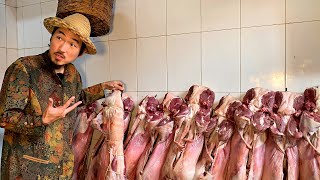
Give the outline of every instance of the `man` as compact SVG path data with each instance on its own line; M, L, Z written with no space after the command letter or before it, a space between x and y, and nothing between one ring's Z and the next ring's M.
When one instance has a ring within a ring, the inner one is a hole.
M113 89L124 90L124 85L119 81L110 81L101 83L82 90L82 81L79 73L71 63L84 53L92 54L96 54L96 48L89 38L91 30L89 20L84 16L77 13L61 19L56 17L52 17L44 19L44 25L48 31L52 34L50 41L50 49L42 54L20 58L9 67L6 72L0 94L0 126L5 128L2 157L1 162L1 179L5 180L12 179L24 179L28 180L39 179L70 179L72 175L74 157L71 148L71 143L76 117L75 108L80 104L85 105L104 97L104 89Z

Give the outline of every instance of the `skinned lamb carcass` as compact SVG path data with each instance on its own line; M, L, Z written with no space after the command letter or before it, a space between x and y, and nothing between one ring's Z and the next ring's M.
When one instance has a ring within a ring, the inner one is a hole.
M277 91L275 97L274 112L283 115L288 120L285 135L285 144L284 146L286 161L284 161L288 163L283 166L285 167L284 172L285 177L289 180L299 180L299 155L297 143L302 136L302 134L299 129L299 124L300 120L299 119L304 107L304 98L303 94L296 93L290 92L283 92ZM282 143L280 140L278 143Z
M211 177L210 179L220 180L224 180L228 161L229 160L231 144L230 140L234 130L234 123L226 119L225 118L218 126L217 132L218 132L216 137L217 137L214 144L216 147L214 148L213 155L213 161L209 170L209 172L207 176Z
M269 117L272 119L273 124L270 126L266 143L265 153L264 158L265 158L264 163L264 167L262 176L262 180L282 180L284 177L283 169L284 167L284 163L283 165L285 154L285 148L284 150L286 140L284 135L286 127L288 120L288 116L284 116L279 114L273 114Z
M124 151L125 157L126 177L129 179L134 179L138 166L138 162L141 156L145 151L146 148L150 142L152 133L153 133L154 129L161 120L163 116L163 112L162 107L158 100L153 96L146 96L139 105L139 110L133 125L131 129L125 142L125 149Z
M121 96L122 95L121 91L115 90L105 99L103 103L105 107L102 110L102 121L103 123L101 128L103 133L97 143L94 150L92 159L89 167L89 171L86 179L90 180L101 179L116 179L118 180L125 179L125 171L124 158L123 147L124 131L123 133L124 125L124 117L123 102Z
M290 92L282 92L278 91L275 95L274 112L279 113L283 115L294 115L295 117L299 117L301 114L303 110L304 104L304 97L302 94Z
M173 141L170 145L165 161L161 169L160 178L161 179L172 179L174 178L174 174L173 169L182 151L184 142L184 139L188 131L185 129L189 129L190 125L191 118L188 116L190 113L190 108L189 108L184 100L180 98L175 98L175 106L173 110L171 110L175 112L173 113L174 125L174 130L173 128L174 134Z
M174 123L173 119L173 115L177 113L181 104L180 97L175 96L171 93L167 93L164 98L163 102L162 102L164 114L163 118L160 122L155 128L155 132L152 138L156 143L149 145L153 147L145 148L150 152L146 152L148 155L148 157L142 157L140 158L136 176L136 179L151 179L156 180L160 178L161 169L165 161L171 142L172 144L174 134L173 131L173 127Z
M77 113L77 125L74 131L74 135L72 141L72 148L74 156L74 164L72 180L78 180L84 177L87 172L86 162L88 155L89 148L91 144L92 137L94 129L90 126L92 119L96 116L96 112L98 112L102 107L98 102L94 102L94 103L79 108Z
M106 156L109 156L109 166L106 175L106 179L111 180L118 180L125 179L125 168L123 147L124 135L125 124L124 117L124 108L122 99L122 95L121 91L115 90L110 97L106 98L107 106L109 108L104 108L103 115L103 121L106 122L107 126L109 129L107 136L107 141L109 152Z
M214 151L215 145L213 141L212 141L211 134L214 134L217 128L218 122L219 120L217 115L213 115L209 118L211 118L211 123L207 126L207 130L204 134L205 141L204 139L204 146L202 150L201 154L196 165L196 169L193 180L194 179L210 179L210 173L208 173L211 167L212 161L213 163L213 157L211 156L213 149Z
M286 172L288 180L298 180L300 171L299 170L299 156L298 145L298 141L300 141L302 137L302 132L300 132L299 125L300 119L294 116L290 116L290 118L287 125L286 134L287 139L286 146L287 168L287 172Z
M158 109L162 112L158 113L162 115L158 116L152 116L148 117L150 115L147 115L147 123L148 128L146 128L146 131L148 131L150 136L150 139L145 148L139 159L135 172L135 179L146 179L146 177L150 176L154 178L160 178L159 177L153 176L157 174L150 174L154 172L149 172L149 170L145 169L146 164L147 164L149 159L152 154L154 149L159 142L158 135L159 135L157 129L159 125L168 130L167 133L172 132L173 122L170 117L165 114L162 109ZM160 174L160 169L155 169L155 172L159 171ZM168 138L168 136L164 136L163 138ZM157 154L160 155L164 155L162 154ZM155 160L154 163L156 163Z
M173 139L173 135L172 131L173 127L173 121L171 120L167 121L167 119L163 119L155 128L157 132L157 138L152 148L147 159L142 159L146 157L144 157L140 159L139 163L140 165L140 161L144 164L143 168L140 168L144 170L137 170L136 179L145 179L143 180L151 179L156 180L160 178L161 169L164 163L171 143L172 143Z
M128 129L131 118L131 115L134 108L134 104L133 100L128 94L124 93L122 94L122 98L124 109L124 131L125 135Z
M229 118L235 122L236 126L233 134L231 140L231 147L230 156L226 173L226 179L247 179L247 164L249 157L249 152L252 148L253 134L253 129L251 125L251 120L253 113L249 108L240 102L237 102L230 105L235 108L235 109Z
M251 123L253 127L254 132L251 147L253 148L249 151L248 168L249 166L248 180L260 180L262 177L264 167L265 155L264 157L266 147L267 135L266 131L270 126L271 121L270 116L273 112L273 110L275 99L275 92L263 88L258 87L252 88L248 90L243 98L242 103L248 107L253 113L253 115L251 119Z
M201 153L204 142L204 133L207 129L208 124L209 125L211 120L210 115L215 96L214 92L207 87L195 85L190 88L189 92L186 96L185 99L188 104L191 108L191 125L185 141L184 148L178 160L173 169L174 179L193 179L196 169L196 165L198 160Z
M318 86L315 87L307 88L304 92L305 105L305 109L308 111L311 111L317 113L320 111L320 87Z
M206 133L207 139L205 140L204 147L198 162L197 161L195 176L194 174L194 179L214 179L212 178L224 179L225 169L228 161L230 149L230 145L229 140L233 132L233 126L231 121L227 121L227 114L229 110L232 103L236 101L235 97L228 95L221 98L216 108L214 109L215 115L212 115L212 127L208 126L211 130L211 133Z
M299 166L300 164L299 169L300 174L299 178L302 180L312 179L315 180L319 180L320 178L320 137L320 115L317 113L308 111L304 111L301 116L300 121L300 129L303 135L303 138L299 140L298 144L299 156Z

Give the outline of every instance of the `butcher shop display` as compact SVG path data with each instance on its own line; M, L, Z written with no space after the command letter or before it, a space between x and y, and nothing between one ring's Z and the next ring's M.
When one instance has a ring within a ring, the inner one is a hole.
M180 97L168 92L163 98L147 95L135 109L133 99L125 93L118 91L114 91L106 97L102 103L95 102L85 107L78 108L78 116L72 144L75 160L73 179L100 180L104 179L155 180L171 179L176 180L212 180L320 180L320 87L314 87L308 88L302 93L275 91L259 87L251 88L239 99L228 94L222 97L217 105L214 105L215 93L207 87L199 85L192 85L185 97ZM94 130L100 135L91 152L90 148Z

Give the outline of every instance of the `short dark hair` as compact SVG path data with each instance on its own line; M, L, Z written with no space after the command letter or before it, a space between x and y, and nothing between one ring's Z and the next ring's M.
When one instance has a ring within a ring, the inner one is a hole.
M86 46L84 42L82 42L81 48L78 56L82 55L84 52L86 48ZM59 27L55 27L52 32L51 34L50 41L51 42L52 37L55 32L58 28ZM50 47L50 44L47 45Z

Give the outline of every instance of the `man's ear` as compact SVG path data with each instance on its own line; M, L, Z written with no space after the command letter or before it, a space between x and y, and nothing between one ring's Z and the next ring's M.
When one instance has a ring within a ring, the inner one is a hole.
M51 45L52 35L49 40L50 40L48 44L48 46L50 49Z

